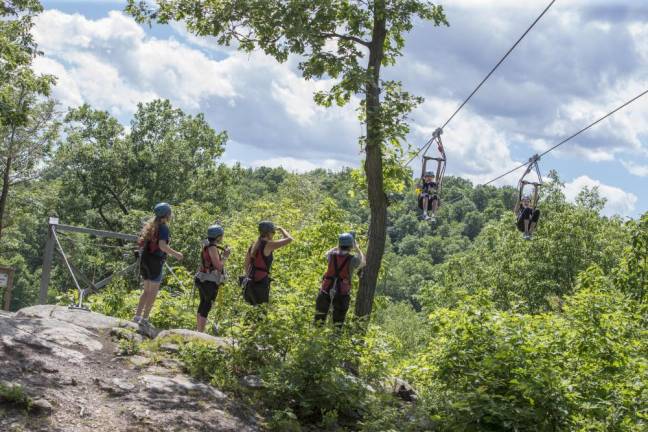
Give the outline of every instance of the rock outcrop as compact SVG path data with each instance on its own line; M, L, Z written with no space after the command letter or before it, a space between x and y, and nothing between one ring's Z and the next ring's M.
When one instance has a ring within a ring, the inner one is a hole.
M19 384L31 400L31 408L17 407L0 398L0 431L233 431L242 432L262 430L258 423L258 417L249 407L243 406L212 386L198 382L183 374L179 362L164 356L175 349L171 343L151 358L144 352L136 356L116 356L120 351L115 338L137 343L141 339L131 336L137 329L136 324L95 313L48 305L30 307L17 312L0 314L0 381L5 388ZM206 338L201 334L179 330L166 332L177 336ZM216 338L208 340L219 345L228 344L227 340Z

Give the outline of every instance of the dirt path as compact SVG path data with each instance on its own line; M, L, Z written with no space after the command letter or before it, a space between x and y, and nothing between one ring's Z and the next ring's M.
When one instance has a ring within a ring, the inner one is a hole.
M241 432L261 430L253 413L213 387L193 381L182 373L179 364L170 359L156 358L155 362L144 356L116 357L117 345L110 335L111 329L132 325L102 315L52 306L39 306L26 309L16 314L0 314L0 380L5 384L21 384L39 408L28 412L9 404L0 402L0 431L233 431Z

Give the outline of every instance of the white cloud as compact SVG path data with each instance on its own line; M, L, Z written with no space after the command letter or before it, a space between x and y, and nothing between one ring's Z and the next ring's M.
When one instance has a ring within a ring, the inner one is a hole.
M584 187L590 187L588 188L598 187L600 195L608 200L602 212L602 213L608 216L616 215L627 216L633 213L638 199L635 194L627 192L620 188L604 184L599 181L586 176L579 176L572 181L565 184L564 192L567 199L573 202Z
M639 164L629 161L621 160L623 166L632 174L636 176L643 177L648 177L648 165Z
M507 142L507 135L502 131L496 130L490 122L467 109L445 130L442 138L448 161L449 174L465 176L477 183L482 183L514 165ZM436 127L442 124L442 119L456 108L455 101L436 98L429 98L414 114L416 121L413 126L414 135L419 141L419 146L426 142L431 136ZM436 156L436 147L432 146L430 152ZM414 164L420 164L419 158ZM418 168L414 168L414 172L418 173Z
M60 78L53 94L65 106L76 106L84 102L109 111L126 123L139 103L158 98L169 98L173 104L191 112L203 112L214 128L227 130L234 141L229 145L246 145L250 151L243 154L243 161L248 162L269 152L276 156L277 147L299 160L346 159L357 161L357 120L354 110L356 101L343 108L324 109L313 102L313 92L331 85L327 80L304 81L296 70L296 58L281 64L260 52L246 53L223 48L207 49L214 40L197 38L188 34L182 25L173 25L174 33L165 38L150 37L132 18L113 10L104 18L93 20L78 14L68 14L55 10L47 10L36 20L35 37L46 56L37 60L38 71L54 74Z
M68 103L79 103L79 99L109 110L116 114L132 113L137 103L160 97L168 97L183 107L196 110L203 100L210 97L232 98L236 96L228 63L213 61L201 52L172 39L161 40L147 37L145 32L132 19L117 11L111 11L106 19L90 20L78 14L71 15L54 10L47 10L37 18L34 33L37 42L46 53L46 57L37 62L39 70L53 73L60 77L60 84L55 91L55 96ZM76 96L70 99L69 92Z

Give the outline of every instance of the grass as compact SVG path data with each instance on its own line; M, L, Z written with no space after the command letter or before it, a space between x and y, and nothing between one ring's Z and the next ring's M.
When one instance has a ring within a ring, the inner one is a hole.
M28 411L32 408L32 400L25 392L22 386L17 384L16 385L1 383L0 381L0 403L13 406L14 407Z

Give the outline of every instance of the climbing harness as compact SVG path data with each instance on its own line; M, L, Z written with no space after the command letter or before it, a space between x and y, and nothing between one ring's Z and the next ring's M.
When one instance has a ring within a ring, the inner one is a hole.
M527 168L521 177L518 183L518 199L517 203L520 203L524 194L524 190L527 185L532 186L533 192L531 196L531 207L536 209L539 197L539 189L543 184L542 178L538 163L540 159L540 156L536 154L529 159ZM533 170L537 177L537 182L525 180L526 176L530 174Z
M328 268L322 280L321 291L328 293L332 300L337 294L346 295L350 292L351 286L349 264L354 255L349 254L345 255L337 253L330 253L328 259Z
M428 164L432 161L436 162L435 181L436 184L435 191L439 205L441 196L443 178L444 178L446 166L446 156L441 138L443 132L441 128L437 128L434 132L432 137L423 149L422 159L421 180L421 184L424 185L424 180L428 171ZM428 156L427 154L432 144L437 144L438 156ZM417 196L424 190L419 189Z

